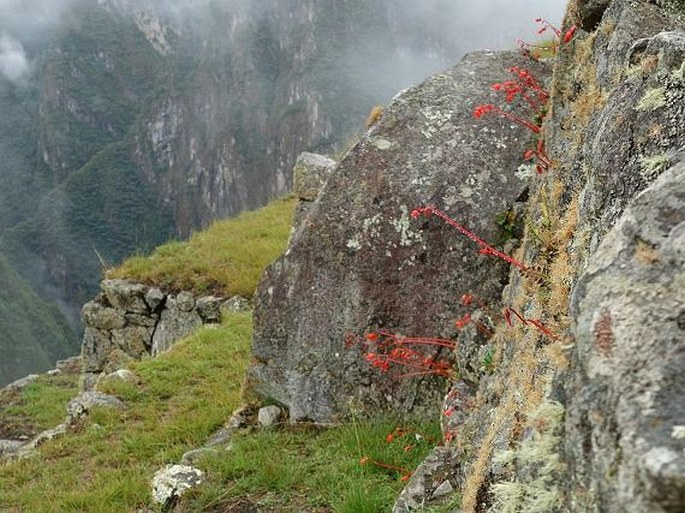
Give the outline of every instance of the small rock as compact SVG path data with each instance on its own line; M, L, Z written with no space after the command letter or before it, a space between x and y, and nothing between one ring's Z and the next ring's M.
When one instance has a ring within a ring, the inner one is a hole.
M221 306L224 299L211 296L207 296L197 300L196 305L196 309L204 323L220 323L222 318L221 311Z
M145 295L144 299L151 311L157 310L159 306L163 303L165 299L165 295L160 289L156 288L150 288Z
M31 374L19 379L7 385L7 388L22 389L28 385L36 381L40 376L36 374Z
M99 381L121 381L134 384L140 384L140 379L132 371L125 369L120 369L107 375Z
M152 496L155 502L159 503L164 507L168 507L172 505L189 490L201 484L203 476L203 472L193 467L185 465L168 465L163 469L159 470L154 476L152 482Z
M62 371L58 369L53 369L45 373L48 375L46 376L53 377L62 374Z
M279 422L283 416L283 412L281 408L274 405L261 408L258 413L258 422L261 427L265 428L273 426Z
M67 431L67 424L61 424L53 428L42 432L35 437L28 443L22 446L15 454L21 458L32 456L37 448L45 443L63 436Z
M238 296L234 296L223 303L223 308L230 312L239 312L243 311L248 310L250 306L249 301L242 297Z
M81 394L69 402L67 406L67 423L71 425L86 415L92 408L97 407L115 408L120 409L124 408L124 403L116 397L98 392L90 391Z
M25 445L25 442L13 440L0 440L0 458L6 455L10 455L16 453L21 447Z
M194 449L187 452L183 454L180 464L185 465L191 465L195 463L198 459L209 454L217 454L218 450L214 448L206 447L201 447L203 448Z
M454 489L451 483L446 479L433 493L433 497L437 498L445 496L453 493Z
M190 312L195 306L195 300L193 296L190 292L185 291L178 294L176 298L176 305L179 310L186 312Z

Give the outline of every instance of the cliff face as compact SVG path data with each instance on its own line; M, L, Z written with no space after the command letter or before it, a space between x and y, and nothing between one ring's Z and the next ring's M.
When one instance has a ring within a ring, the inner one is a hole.
M167 3L75 0L44 38L32 40L25 48L33 62L34 74L21 84L0 78L2 153L0 201L2 253L36 292L56 302L76 330L80 306L95 293L103 265L116 263L133 252L147 250L174 236L184 237L213 220L256 207L289 190L294 157L304 149L331 152L353 135L373 104L385 101L402 84L441 66L456 49L444 39L423 36L431 31L430 26L414 26L388 2L227 1L198 6L192 11L174 12L163 6ZM409 74L406 59L417 54L429 56Z

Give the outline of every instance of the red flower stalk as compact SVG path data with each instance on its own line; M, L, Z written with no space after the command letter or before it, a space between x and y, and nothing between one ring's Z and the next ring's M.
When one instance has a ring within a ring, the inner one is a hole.
M412 476L412 472L406 468L384 463L377 461L372 459L367 456L365 456L360 459L360 465L372 464L378 467L398 472L398 473L402 474L401 478L402 482L407 480Z
M491 255L501 259L523 270L529 269L525 265L512 257L496 249L488 244L466 228L450 217L444 212L431 205L425 207L414 209L411 213L411 218L416 218L423 214L427 216L434 215L455 228L461 233L475 242L481 248L479 253L486 255Z
M508 308L504 310L504 317L508 325L511 327L513 326L513 318L517 319L524 325L530 325L534 327L543 334L555 340L559 338L558 336L543 324L541 320L537 319L530 319L525 317L516 310L512 308Z

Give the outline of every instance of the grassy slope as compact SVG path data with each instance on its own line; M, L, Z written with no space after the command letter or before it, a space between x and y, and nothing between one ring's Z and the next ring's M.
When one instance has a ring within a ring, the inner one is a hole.
M283 251L290 231L295 199L276 200L260 210L245 213L236 218L216 223L206 230L193 235L188 242L172 242L158 247L150 257L134 257L126 261L118 268L107 273L109 278L126 278L173 290L193 290L197 292L251 297L265 267Z

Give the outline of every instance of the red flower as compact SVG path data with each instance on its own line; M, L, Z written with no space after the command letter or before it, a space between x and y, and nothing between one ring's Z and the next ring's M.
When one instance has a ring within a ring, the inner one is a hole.
M393 434L394 433L389 433L386 437L386 441L387 443L391 443L393 442L395 438Z
M563 38L563 42L564 44L568 44L573 38L575 34L577 29L577 25L572 25L566 32Z
M465 314L462 318L458 319L455 324L458 329L462 329L463 328L470 323L471 319L471 318L470 314Z
M487 113L492 111L496 107L492 104L483 104L485 105L480 105L475 108L473 114L473 115L476 119L480 119L481 117Z
M369 333L366 335L366 339L370 341L376 341L378 338L379 337L377 333Z
M467 306L473 303L474 299L474 297L470 294L465 294L461 297L460 302L462 305Z

